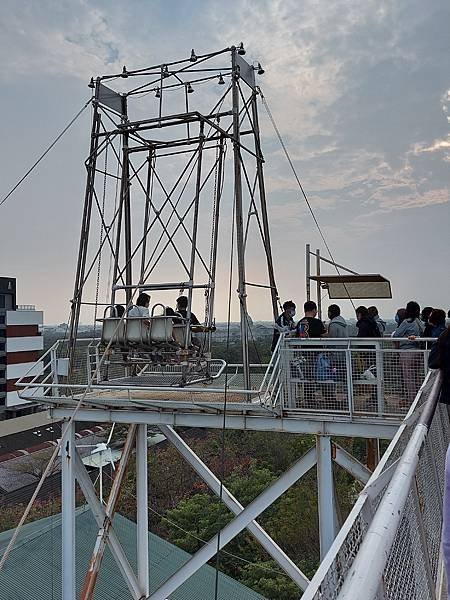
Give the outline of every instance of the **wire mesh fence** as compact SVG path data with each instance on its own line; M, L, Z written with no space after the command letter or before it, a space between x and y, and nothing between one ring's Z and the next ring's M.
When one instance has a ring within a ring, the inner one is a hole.
M271 363L277 366L277 377L282 382L282 390L280 400L281 408L287 412L335 412L349 415L364 414L383 416L397 416L406 414L414 399L428 370L427 364L429 350L427 341L413 342L409 340L394 341L389 338L375 341L354 339L336 340L303 340L286 338L279 346L277 360ZM407 347L399 347L402 342L411 344Z
M417 467L409 479L409 491L404 507L392 507L392 518L399 509L401 518L385 560L383 571L380 575L377 595L369 597L379 600L435 600L439 571L445 455L450 437L450 425L448 409L445 405L438 404L423 445L415 449L420 458ZM352 569L352 580L357 575L352 567L360 551L373 518L385 495L390 481L407 447L416 441L410 438L415 429L422 405L430 400L437 373L432 371L417 395L409 413L382 458L377 468L360 496L327 555L303 596L303 600L340 600L342 587ZM387 532L392 525L386 521L385 526ZM356 597L349 594L345 598ZM364 567L370 570L371 564Z

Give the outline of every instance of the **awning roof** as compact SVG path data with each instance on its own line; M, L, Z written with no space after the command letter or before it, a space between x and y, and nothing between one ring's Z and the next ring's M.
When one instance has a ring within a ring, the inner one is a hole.
M310 279L320 282L328 291L330 299L387 299L392 298L391 284L389 280L379 274L360 274L356 275L350 274L344 274L342 275L327 275L311 276Z

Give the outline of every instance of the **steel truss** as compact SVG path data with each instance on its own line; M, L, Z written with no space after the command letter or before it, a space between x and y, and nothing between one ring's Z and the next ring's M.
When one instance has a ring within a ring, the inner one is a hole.
M205 332L200 353L208 357L211 347L211 331L214 327L218 256L221 240L219 234L224 219L233 216L234 224L231 246L236 254L237 272L237 296L239 304L245 387L250 388L247 295L248 286L267 289L270 293L273 316L277 315L278 298L273 267L258 116L258 91L254 71L262 72L261 67L254 67L245 61L243 47L231 47L220 51L134 71L124 69L122 73L99 77L89 85L93 90L93 113L90 150L86 163L87 177L77 266L70 322L70 356L73 361L80 317L88 307L94 307L94 321L109 315L107 307L120 303L129 306L137 292L145 290L152 294L179 290L187 293L186 352L190 316L195 304L194 292L203 290L205 305ZM248 283L246 279L246 257L250 246L254 252L257 237L267 264L267 282ZM232 195L224 192L224 180L228 175L232 180ZM234 260L232 256L221 265L229 264L229 278ZM227 161L227 147L232 148L233 160ZM206 94L191 94L201 86ZM131 119L146 112L146 118ZM116 89L109 88L111 81Z
M219 551L246 528L299 588L304 591L310 582L297 566L257 522L257 517L316 465L317 473L321 557L326 554L333 542L339 526L337 515L332 468L333 461L363 484L367 482L371 474L368 469L326 435L317 436L316 447L312 447L270 486L244 508L172 427L163 425L159 427L166 438L216 495L220 496L225 505L235 514L235 518L220 531L154 592L150 594L149 581L148 513L149 497L147 463L147 423L131 424L106 506L102 504L74 443L74 423L64 427L62 472L63 490L62 524L63 546L63 600L75 600L75 484L77 480L99 528L91 560L86 574L80 598L86 600L92 598L105 549L108 546L134 600L165 600ZM127 465L134 449L136 456L136 474L137 554L138 558L137 573L134 572L114 530L113 519Z

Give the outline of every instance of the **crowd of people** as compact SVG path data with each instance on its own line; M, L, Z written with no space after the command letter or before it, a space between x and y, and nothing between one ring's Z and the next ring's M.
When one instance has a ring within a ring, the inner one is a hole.
M440 401L450 404L450 328L446 324L446 317L450 318L450 309L447 313L442 309L428 306L422 309L416 301L409 301L405 307L398 309L395 316L396 328L390 335L398 340L396 346L399 350L399 360L405 388L407 403L412 403L420 383L420 357L418 352L402 352L404 351L425 348L426 342L418 338L432 338L437 341L427 347L431 350L429 358L429 368L442 368L443 374L443 383ZM307 338L350 338L349 325L341 314L340 306L332 303L328 308L328 323L317 318L317 304L311 300L304 303L304 314L299 320L295 319L297 305L290 299L283 304L283 311L275 321L271 350L274 352L281 333L290 337ZM381 338L388 335L387 324L380 316L376 306L361 306L355 308L357 334L357 338Z
M342 316L340 307L336 304L331 304L328 308L328 324L317 318L317 304L313 301L307 301L304 305L304 316L299 320L295 321L296 305L292 300L288 300L282 305L283 311L275 321L272 348L274 350L281 333L302 338L317 338L321 337L340 338L350 337L348 324ZM406 348L416 346L415 337L438 338L446 329L446 314L444 310L430 307L426 307L421 310L419 304L414 301L409 301L405 308L399 308L395 316L396 328L391 337L410 338L405 341L399 342L400 346ZM372 338L385 336L387 324L380 316L376 306L365 307L361 305L355 309L357 333L358 338ZM450 320L450 309L447 316Z

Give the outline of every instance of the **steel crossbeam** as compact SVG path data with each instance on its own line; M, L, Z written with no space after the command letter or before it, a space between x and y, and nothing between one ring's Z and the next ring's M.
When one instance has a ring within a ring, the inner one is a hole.
M221 497L224 503L235 515L239 515L245 509L203 462L178 434L171 427L162 425L160 429L165 436L172 444L182 456L201 477L215 494ZM292 580L304 591L310 581L295 564L257 522L253 520L248 524L247 528ZM315 456L315 449L313 449Z
M150 596L147 600L165 600L189 578L196 572L221 549L233 539L307 472L315 465L315 450L311 449L295 462L293 466L276 480L270 487L265 490L216 535L195 554L175 573Z
M373 473L363 464L340 446L333 442L332 445L333 457L335 462L344 469L362 484L366 484Z

